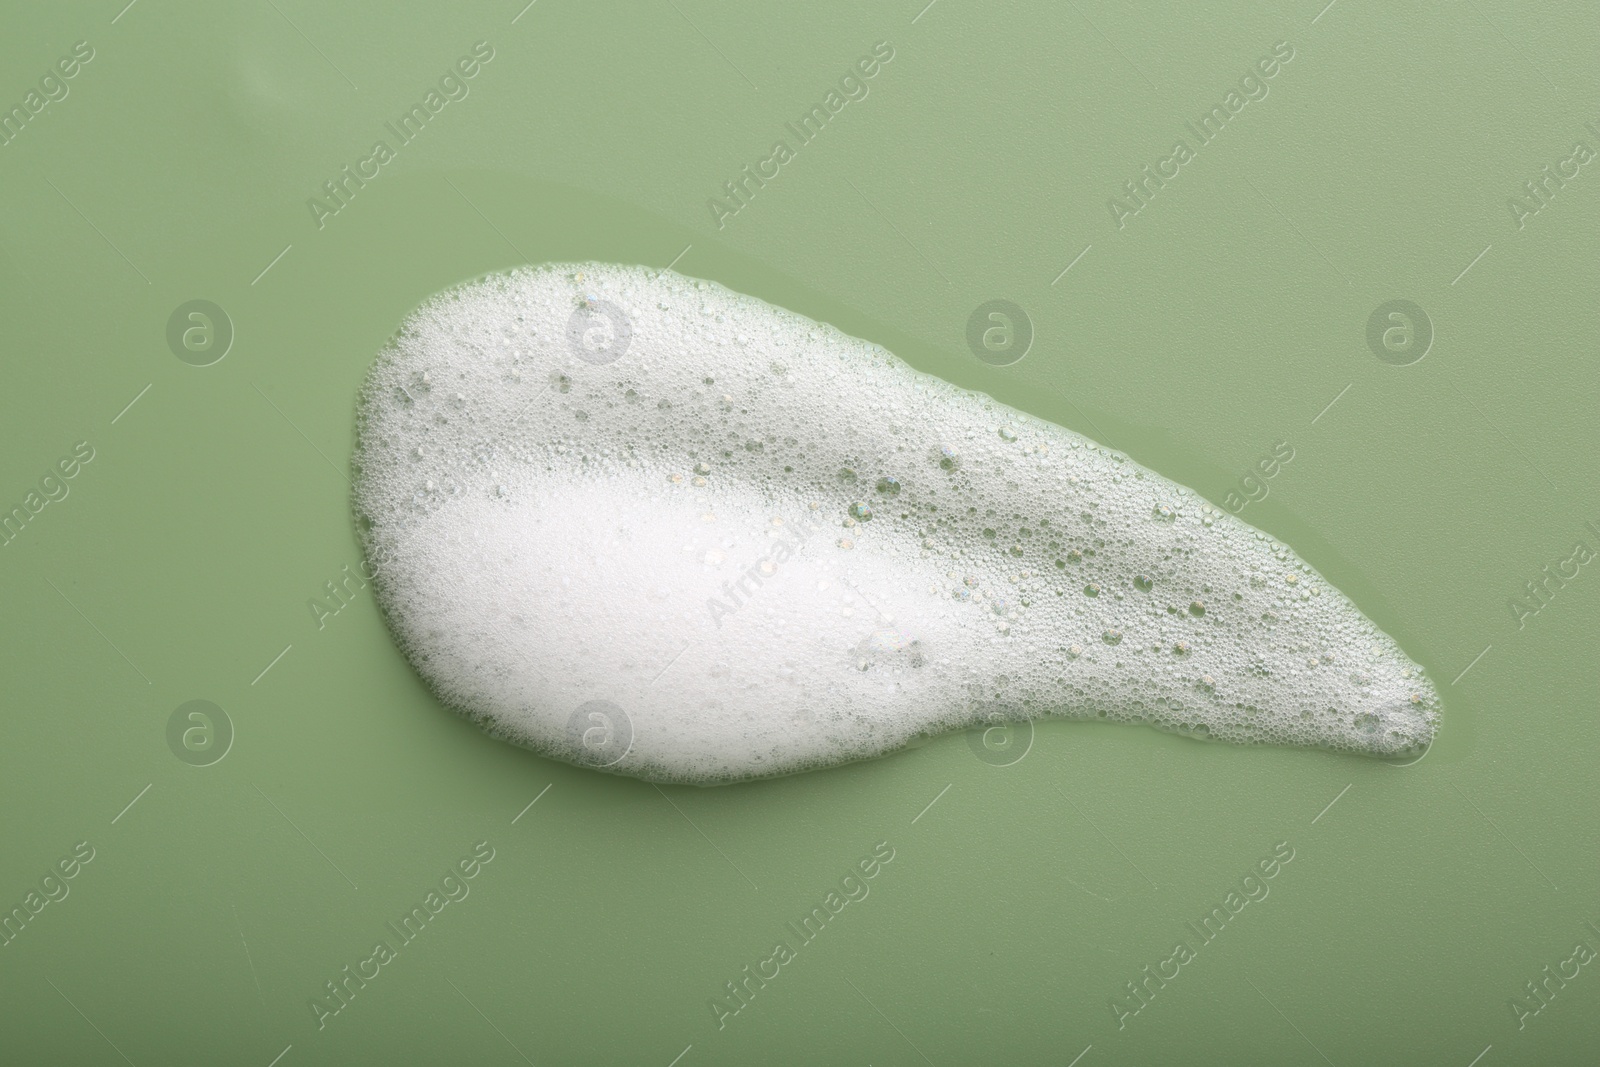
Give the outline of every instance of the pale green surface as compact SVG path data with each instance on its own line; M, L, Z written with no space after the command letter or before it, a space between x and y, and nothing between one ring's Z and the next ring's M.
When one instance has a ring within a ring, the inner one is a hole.
M1595 132L1597 22L1585 5L1336 3L1192 6L934 4L768 7L686 1L634 5L494 4L334 13L309 3L205 4L112 3L10 12L0 42L0 102L8 106L79 38L98 54L0 157L1 499L9 506L80 439L98 455L0 556L6 743L0 754L0 904L8 908L81 839L97 856L0 956L0 1059L18 1063L236 1064L334 1064L474 1062L619 1063L801 1063L1001 1063L1098 1064L1451 1064L1592 1062L1600 984L1592 964L1520 1032L1507 1001L1600 921L1595 784L1597 591L1588 567L1520 631L1506 601L1596 524L1593 414L1597 211L1590 166L1519 232L1504 201ZM692 244L677 266L885 344L916 366L1096 437L1219 501L1282 438L1298 455L1243 516L1289 542L1430 668L1446 699L1435 749L1411 769L1318 752L1233 749L1127 727L1048 722L1016 766L987 766L958 735L882 761L744 787L665 790L550 763L492 740L440 709L393 647L368 593L318 631L305 602L358 557L344 482L355 390L373 354L412 306L447 284L521 262L589 258L664 265ZM897 55L833 124L719 233L705 202L880 39ZM480 38L497 57L320 233L304 202ZM320 1033L307 1001L483 838L498 852L471 887ZM720 1033L707 1003L881 839L898 853L856 903ZM1121 233L1105 202L1280 39L1298 55ZM1107 1002L1282 840L1298 851L1270 888L1120 1033ZM985 367L964 346L967 313L997 296L1026 307L1037 333L1030 356L1010 368ZM1394 297L1425 307L1437 336L1420 364L1389 367L1365 348L1367 314ZM166 349L167 315L195 297L222 305L238 332L225 360L196 369ZM238 729L226 759L197 770L168 751L167 717L192 698L219 703Z

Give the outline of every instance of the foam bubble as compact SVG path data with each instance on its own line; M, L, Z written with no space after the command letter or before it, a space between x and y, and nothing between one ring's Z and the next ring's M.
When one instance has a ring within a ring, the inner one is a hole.
M1431 741L1438 718L1435 688L1387 636L1285 546L1123 456L1069 431L914 371L883 349L753 298L664 271L590 263L526 268L454 288L419 307L374 364L362 396L355 504L367 550L382 561L376 589L399 645L442 699L500 737L573 762L654 780L706 783L785 773L886 753L923 734L998 720L1056 716L1136 722L1232 742L1315 746L1376 755L1415 753Z

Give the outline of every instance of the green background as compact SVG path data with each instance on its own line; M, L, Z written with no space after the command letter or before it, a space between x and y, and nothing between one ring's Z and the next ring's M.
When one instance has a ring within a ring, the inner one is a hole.
M75 1064L668 1063L1422 1064L1591 1063L1600 1031L1600 964L1587 967L1520 1030L1509 1002L1600 922L1595 767L1599 577L1586 568L1521 627L1507 602L1599 523L1594 429L1598 178L1587 166L1520 228L1506 201L1582 141L1600 148L1600 25L1583 4L1235 2L1206 5L890 3L499 3L332 8L299 0L220 4L115 1L11 10L0 46L0 104L9 109L79 39L96 55L0 155L0 504L16 505L78 440L97 455L0 553L4 745L0 752L0 911L14 907L79 840L97 855L0 955L1 1059ZM1128 727L1042 721L1021 761L994 767L957 735L875 762L738 787L665 789L556 764L495 741L440 708L392 645L368 590L319 630L306 602L359 560L346 484L355 391L374 353L413 306L443 286L519 263L568 259L670 264L878 341L921 368L1092 436L1220 502L1280 439L1297 454L1241 516L1288 542L1428 666L1446 700L1440 739L1413 767L1311 751L1234 749ZM484 839L497 851L470 889L321 1031L308 1002ZM896 858L796 961L720 1031L709 1003L881 840ZM894 61L721 230L706 204L880 40ZM1296 50L1269 87L1119 230L1106 205L1280 40ZM481 39L496 57L321 230L306 204ZM1294 862L1123 1029L1108 1004L1285 840ZM967 315L994 297L1022 305L1037 336L1021 363L992 368L966 348ZM1391 298L1418 302L1436 332L1426 359L1392 367L1366 347L1367 316ZM195 368L167 348L167 317L191 298L220 304L237 334L221 362ZM193 698L223 707L237 734L221 762L194 768L168 750L167 719Z

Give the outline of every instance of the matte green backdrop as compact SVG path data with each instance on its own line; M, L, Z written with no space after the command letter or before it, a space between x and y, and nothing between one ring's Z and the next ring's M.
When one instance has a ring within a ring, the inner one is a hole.
M0 1061L71 1064L1072 1064L1557 1064L1593 1062L1600 1031L1600 930L1595 781L1599 577L1574 544L1600 549L1595 448L1600 24L1586 4L1242 0L1203 4L898 2L753 5L697 0L356 5L105 1L10 8L0 38L0 344L0 508L22 507L0 546L0 915ZM347 502L354 393L372 357L409 309L434 291L481 273L555 258L670 264L879 341L917 366L1083 432L1190 486L1294 546L1427 666L1446 698L1440 739L1411 767L1318 752L1230 748L1134 728L1042 721L1032 736L948 736L878 762L739 787L665 789L552 763L495 741L440 708L394 648L367 589L320 627L308 603L360 562ZM894 860L735 1015L728 991L880 841ZM355 979L380 939L482 841L494 858L362 987ZM1015 302L1034 331L1025 359L997 367L968 349L968 316L993 298ZM1192 927L1277 848L1294 858L1208 943ZM1295 456L1268 481L1240 481L1282 441ZM840 82L881 41L894 53L868 80ZM830 121L806 144L787 127L821 104ZM429 118L407 144L388 129L416 103ZM765 171L737 203L723 185Z

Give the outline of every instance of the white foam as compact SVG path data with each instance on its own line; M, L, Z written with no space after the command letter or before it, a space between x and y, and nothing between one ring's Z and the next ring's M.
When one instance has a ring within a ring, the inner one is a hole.
M561 758L655 780L708 782L784 773L885 753L922 734L1000 718L1059 716L1141 722L1229 741L1305 745L1380 755L1416 753L1433 738L1439 701L1432 685L1392 641L1291 551L1183 488L1076 434L914 371L881 348L714 284L643 268L586 264L528 267L435 296L412 315L372 369L362 400L356 507L369 552L381 560L377 591L399 645L443 700L504 738Z

